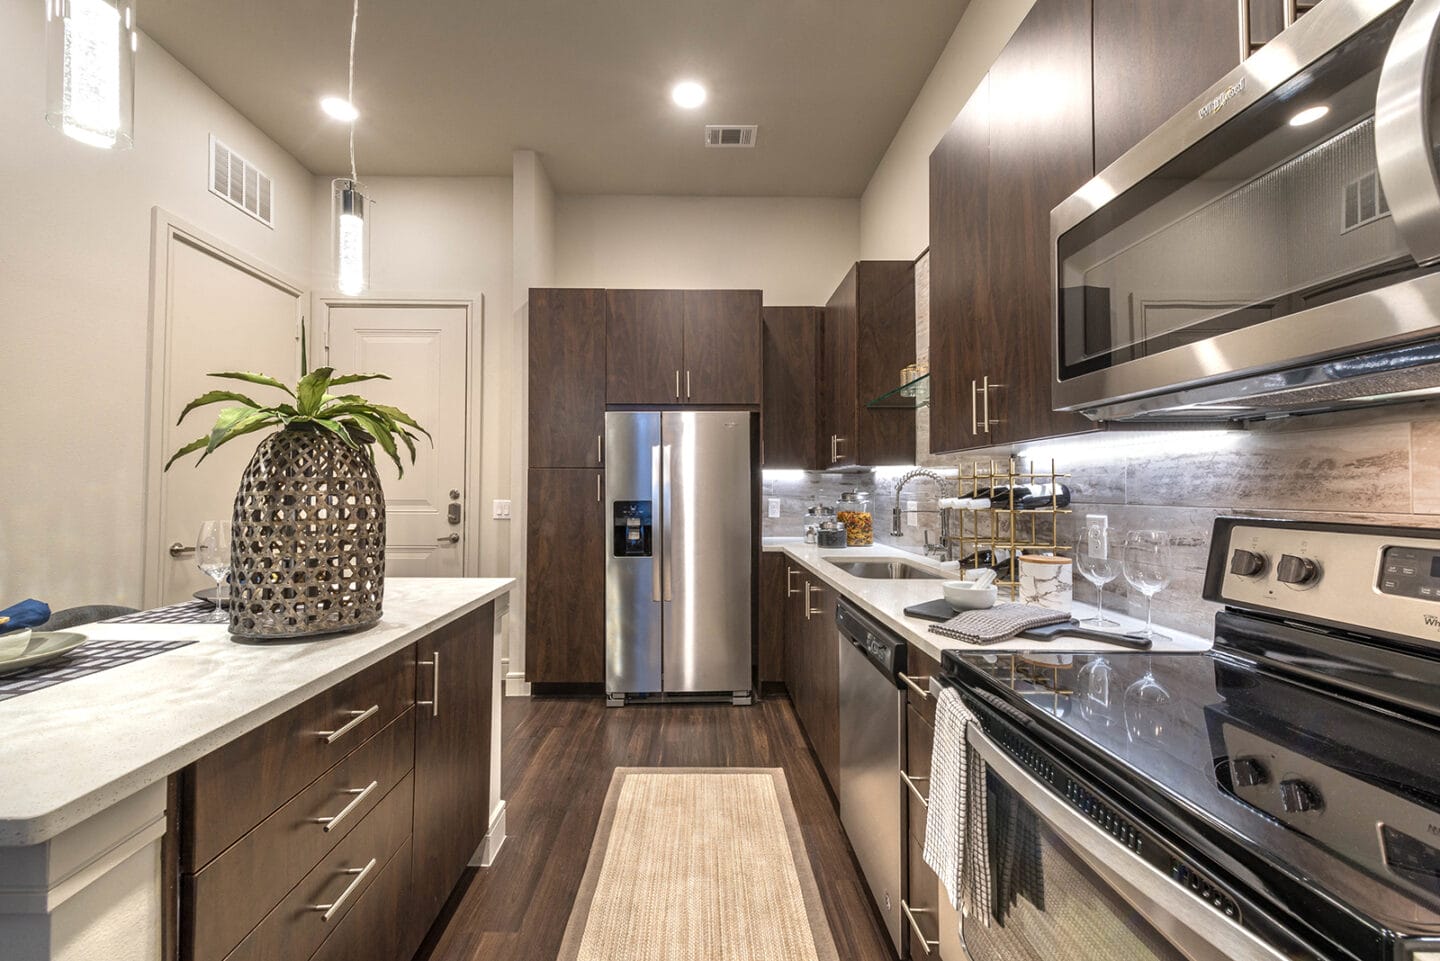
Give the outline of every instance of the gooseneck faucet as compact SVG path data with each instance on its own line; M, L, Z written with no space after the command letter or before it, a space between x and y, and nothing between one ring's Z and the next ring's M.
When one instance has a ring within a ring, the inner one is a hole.
M924 468L916 468L906 473L897 481L895 489L895 503L892 513L892 524L891 535L895 537L903 537L902 524L901 496L907 483L919 477L929 478L937 484L939 498L943 500L946 496L949 481L940 474L932 470ZM933 512L940 515L941 524L940 543L933 546L929 544L927 535L926 554L933 552L944 554L947 560L951 547L949 537L949 511L946 507ZM927 510L922 513L933 513Z

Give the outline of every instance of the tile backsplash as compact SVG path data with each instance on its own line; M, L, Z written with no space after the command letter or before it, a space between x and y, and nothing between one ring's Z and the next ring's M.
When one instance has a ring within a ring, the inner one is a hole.
M922 464L953 476L958 467L1015 457L1044 470L1052 458L1072 489L1072 513L1061 518L1061 542L1072 543L1087 514L1106 514L1112 534L1145 527L1168 530L1175 550L1173 583L1155 598L1156 623L1208 635L1216 607L1200 597L1213 520L1224 513L1440 527L1440 407L1433 403L1266 423L1245 429L1175 430L1112 429L1091 434L959 454L929 454L928 410L917 411L917 446ZM835 473L765 472L764 497L781 499L780 517L764 520L765 535L799 535L805 508L817 499L832 504L842 490L857 488L871 493L877 541L920 552L925 534L938 540L937 489L932 480L918 479L906 486L905 499L918 501L918 527L902 526L903 537L890 536L895 481L903 468ZM1143 617L1144 597L1127 591L1122 580L1107 587L1106 602ZM922 361L928 356L928 297L917 289L917 347ZM1076 574L1075 593L1080 600L1093 602L1095 589ZM928 278L926 259L917 264L917 288Z

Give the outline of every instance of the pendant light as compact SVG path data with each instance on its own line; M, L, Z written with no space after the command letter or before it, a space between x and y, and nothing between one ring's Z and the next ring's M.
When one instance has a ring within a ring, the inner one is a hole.
M353 111L355 44L360 0L354 0L349 47L347 103L352 107L349 128L350 177L332 180L332 204L333 244L338 291L347 296L358 296L369 287L370 219L371 204L357 175L355 156L355 120L358 115Z
M135 0L45 0L46 12L47 102L46 121L77 141L102 148L130 148L133 144L134 59L139 44Z

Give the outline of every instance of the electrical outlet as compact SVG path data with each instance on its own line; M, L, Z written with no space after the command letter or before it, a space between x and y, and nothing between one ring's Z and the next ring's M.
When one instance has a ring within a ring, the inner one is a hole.
M507 499L497 499L493 501L493 511L492 515L493 519L511 519L511 501Z
M781 498L768 498L768 518L779 518L781 515Z
M918 502L914 500L908 500L904 502L904 510L907 526L914 528L919 528L918 506Z

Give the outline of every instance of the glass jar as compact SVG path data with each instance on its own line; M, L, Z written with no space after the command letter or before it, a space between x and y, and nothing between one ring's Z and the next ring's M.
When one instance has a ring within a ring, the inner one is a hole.
M828 549L840 549L847 547L847 535L845 529L837 520L830 519L821 522L817 531L817 547Z
M828 506L816 504L807 509L804 519L804 542L810 544L817 544L817 533L825 521L835 522L835 514L833 509Z
M848 547L871 546L873 542L873 520L868 493L856 490L842 493L836 505L835 514L836 518L845 529Z

